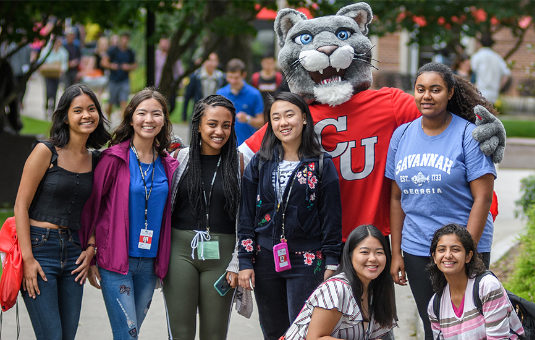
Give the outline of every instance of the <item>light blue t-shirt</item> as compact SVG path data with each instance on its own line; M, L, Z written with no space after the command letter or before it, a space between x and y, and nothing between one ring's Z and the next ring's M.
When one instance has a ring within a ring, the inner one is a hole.
M154 163L156 171L154 174L154 185L148 203L148 229L153 231L150 249L145 249L139 248L141 230L145 228L145 217L144 213L145 205L145 191L137 160L134 152L130 148L129 157L130 183L129 194L129 256L151 258L156 257L157 253L164 208L167 200L168 192L168 181L164 167L159 156ZM148 174L145 178L148 191L150 190L152 179L152 164L141 163L142 170Z
M478 142L473 139L472 135L475 125L453 114L452 119L446 130L436 136L427 136L421 126L422 117L398 127L391 138L386 164L385 177L395 180L401 191L401 206L405 214L401 246L403 251L416 256L429 256L429 250L434 231L447 224L452 223L466 226L473 202L470 186L470 182L486 174L493 174L496 178L496 171L491 159L481 152ZM493 227L492 217L489 212L484 230L478 245L478 252L490 252L492 243Z
M237 95L233 94L230 89L230 83L217 91L217 94L224 96L232 102L236 110L236 113L243 112L254 118L258 114L263 114L263 101L261 93L254 87L244 82L243 87ZM247 123L238 122L236 119L235 124L235 130L237 138L237 145L240 145L256 131L256 129Z

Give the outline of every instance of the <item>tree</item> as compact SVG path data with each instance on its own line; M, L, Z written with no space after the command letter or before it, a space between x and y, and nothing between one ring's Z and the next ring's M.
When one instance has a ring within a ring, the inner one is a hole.
M117 13L122 13L119 3L112 1L79 2L71 1L0 1L0 46L5 47L6 53L0 55L0 66L9 67L7 59L27 44L39 40L44 46L49 43L53 43L57 36L62 34L65 18L70 18L74 22L83 22L91 20L109 27L113 18L102 14ZM0 94L0 133L3 129L5 116L5 106L15 99L32 74L43 64L40 50L36 59L31 62L30 67L23 77L22 82L13 87L0 86L3 90ZM7 79L0 79L0 83L5 82Z
M506 61L515 53L522 44L526 32L534 26L535 1L527 0L510 0L504 1L492 0L384 0L380 1L370 2L375 18L370 28L370 34L383 35L402 30L406 30L411 33L409 43L416 43L422 46L433 46L439 49L446 48L457 55L462 52L463 47L461 41L462 37L478 37L482 34L493 34L502 29L510 29L515 41L510 50L505 54ZM319 14L334 14L339 8L354 2L347 0L339 0L332 2L322 1L318 9Z

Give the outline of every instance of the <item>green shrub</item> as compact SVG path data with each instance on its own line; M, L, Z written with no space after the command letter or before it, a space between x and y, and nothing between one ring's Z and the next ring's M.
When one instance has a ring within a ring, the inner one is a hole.
M508 281L504 283L505 288L522 297L530 301L535 301L535 208L531 208L527 213L528 218L527 231L520 239L521 248L515 264L514 272Z
M520 180L521 186L520 188L521 192L521 198L514 202L517 206L517 210L515 212L515 216L523 215L527 217L528 213L535 204L535 175L531 175Z

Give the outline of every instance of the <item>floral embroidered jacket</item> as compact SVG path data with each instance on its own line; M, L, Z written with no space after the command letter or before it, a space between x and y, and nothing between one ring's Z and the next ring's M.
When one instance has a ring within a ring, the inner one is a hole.
M287 202L285 217L285 234L290 252L315 252L319 250L326 259L325 265L337 265L341 249L342 232L341 227L341 205L338 175L334 166L331 156L325 153L322 173L320 179L318 171L318 157L302 159L293 172L283 194L283 202ZM238 245L239 270L252 269L253 250L260 246L270 250L280 242L282 230L282 218L283 204L277 210L277 197L272 182L272 174L277 170L278 162L274 160L266 161L259 166L259 158L257 153L250 161L244 173L241 184L241 202L238 229L239 247ZM279 159L278 155L274 155L273 159ZM292 188L288 199L289 187Z

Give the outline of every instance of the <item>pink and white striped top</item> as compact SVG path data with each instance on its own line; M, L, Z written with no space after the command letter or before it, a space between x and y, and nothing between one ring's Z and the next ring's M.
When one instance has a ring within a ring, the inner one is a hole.
M342 339L351 340L361 340L376 339L387 333L391 328L384 328L375 322L372 315L369 329L364 329L362 314L354 297L353 292L343 273L332 277L320 285L309 297L300 313L295 320L286 333L284 339L287 340L305 340L312 313L315 307L326 309L336 309L342 313L342 316L333 330L331 336Z
M505 290L497 278L492 275L486 275L481 279L479 287L479 295L482 301L483 315L480 314L473 300L474 279L468 279L464 300L464 307L460 317L456 316L451 303L449 283L444 289L440 305L440 319L439 321L433 311L433 297L428 306L428 312L434 339L476 340L485 339L491 340L498 339L518 339L517 335L511 334L510 329L514 330L517 334L523 334L524 332L522 325L508 298Z

